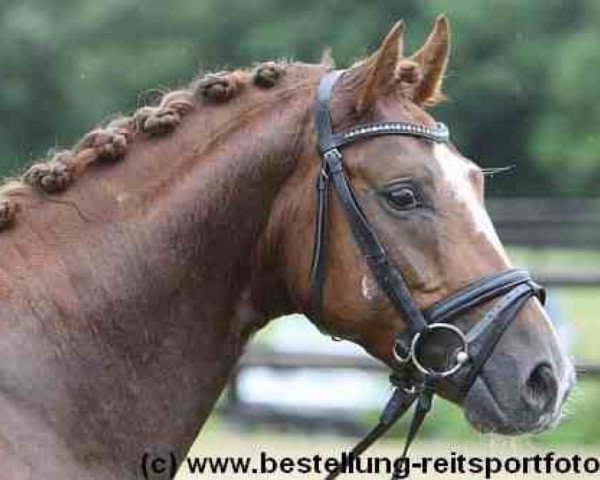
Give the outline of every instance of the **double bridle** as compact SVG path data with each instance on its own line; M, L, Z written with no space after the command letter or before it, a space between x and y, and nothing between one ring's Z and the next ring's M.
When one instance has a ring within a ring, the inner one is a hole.
M318 89L315 111L319 153L322 160L322 166L317 183L317 208L315 240L311 270L310 315L314 323L322 330L326 330L322 318L323 288L325 280L329 186L333 187L343 208L353 236L376 282L406 323L406 329L395 338L393 356L396 361L390 379L395 388L374 429L353 448L350 459L357 457L379 438L416 402L415 410L402 455L406 456L410 445L430 409L436 387L443 381L448 397L458 402L462 401L503 334L518 312L531 297L538 297L543 304L545 297L544 290L534 282L525 270L512 269L485 277L424 310L417 305L400 271L396 268L356 200L352 187L345 174L341 148L358 141L385 135L399 135L420 138L436 143L448 143L449 132L446 126L440 123L433 127L404 122L381 122L364 124L339 133L333 133L329 104L335 83L343 75L344 71L331 71L322 79ZM440 368L430 365L424 355L428 343L432 344L437 332L454 338L446 353L444 365ZM492 300L497 300L479 322L466 333L451 323L465 313ZM341 468L327 476L328 480L336 478L342 472Z

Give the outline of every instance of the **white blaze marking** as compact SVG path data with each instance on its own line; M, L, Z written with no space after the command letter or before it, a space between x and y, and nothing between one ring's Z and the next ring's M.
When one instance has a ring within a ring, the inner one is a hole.
M477 194L469 179L469 173L470 167L463 159L449 149L447 145L436 143L434 146L434 155L439 164L441 169L448 184L456 198L464 204L470 213L472 222L477 231L484 235L500 254L508 261L506 254L487 212L477 197Z

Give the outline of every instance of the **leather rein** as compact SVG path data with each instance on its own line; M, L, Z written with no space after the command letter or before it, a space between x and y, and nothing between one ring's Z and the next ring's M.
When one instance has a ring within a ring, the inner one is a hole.
M433 143L448 143L450 131L440 122L434 128L407 122L382 122L365 124L334 134L329 106L334 86L345 71L336 70L326 74L319 85L315 107L315 120L318 137L318 149L322 164L317 183L317 206L315 238L310 278L310 317L319 329L327 331L322 317L323 291L326 275L326 259L329 193L332 188L341 204L354 239L380 289L384 292L393 306L402 316L407 328L396 337L392 353L396 361L390 379L394 387L393 393L381 414L378 424L352 449L350 458L356 458L389 430L394 423L416 404L402 456L406 457L408 450L431 406L436 387L443 381L450 398L458 402L462 401L503 334L529 299L535 296L544 304L545 292L524 270L512 269L485 277L424 310L417 305L401 272L397 269L357 201L352 186L344 172L342 149L356 142L381 136L398 135L420 138ZM454 345L446 354L446 362L442 368L432 366L425 359L423 353L436 336L435 332L444 332L455 340ZM468 332L464 333L451 323L465 313L492 300L497 301ZM335 479L345 469L341 467L327 476L327 480Z

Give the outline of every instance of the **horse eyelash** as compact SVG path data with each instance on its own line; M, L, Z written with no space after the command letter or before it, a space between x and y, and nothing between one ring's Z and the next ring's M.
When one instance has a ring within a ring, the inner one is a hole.
M510 165L501 167L497 167L483 168L482 171L483 175L487 178L493 178L495 174L500 174L507 173L513 171L516 167L516 165L512 164L514 165Z

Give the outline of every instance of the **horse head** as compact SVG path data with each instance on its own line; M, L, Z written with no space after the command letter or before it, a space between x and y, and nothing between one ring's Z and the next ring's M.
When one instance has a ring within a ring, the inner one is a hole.
M425 311L445 300L480 288L482 279L496 279L513 267L484 206L485 177L481 168L442 136L437 138L441 128L425 108L440 102L450 47L449 27L445 17L439 17L425 44L409 58L402 55L402 22L395 25L376 52L331 81L326 104L333 132L348 132L325 140L312 136L309 147L278 201L286 208L275 208L280 254L291 299L329 335L352 340L393 369L398 371L397 341L414 326L406 308L395 306L389 290L397 271L418 311ZM456 395L449 380L437 383L437 393L463 405L467 419L479 430L510 434L543 430L555 422L574 380L573 366L563 351L534 286L531 294L523 297L493 341L487 343L478 370L462 395ZM420 355L432 364L447 364L465 335L476 331L484 316L503 308L501 295L484 297L470 307L459 310L451 322L459 331L443 328L431 333ZM328 192L315 203L314 181L331 182L336 169L343 171L345 186L336 186L336 195ZM381 246L391 267L378 276L372 252ZM315 280L315 264L321 256L326 267L321 266ZM319 282L318 305L315 310L315 281ZM496 318L490 318L486 328L498 328ZM339 158L334 165L327 162L333 151ZM313 286L308 280L313 257ZM316 154L318 140L324 163ZM330 207L325 211L320 205L326 201ZM324 129L317 123L313 131Z

